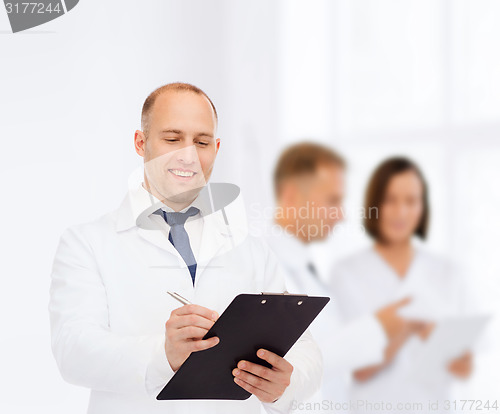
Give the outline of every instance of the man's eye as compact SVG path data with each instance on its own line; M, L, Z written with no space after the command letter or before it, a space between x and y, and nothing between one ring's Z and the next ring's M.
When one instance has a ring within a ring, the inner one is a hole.
M169 142L175 142L179 140L175 138L174 138L166 138L165 140Z
M207 146L208 144L208 142L198 142L199 145L203 146Z

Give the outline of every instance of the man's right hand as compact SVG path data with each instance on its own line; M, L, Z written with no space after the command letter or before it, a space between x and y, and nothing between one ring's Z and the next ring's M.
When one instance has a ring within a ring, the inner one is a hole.
M189 304L173 310L168 320L165 325L166 330L165 335L165 352L169 363L173 371L177 371L182 364L188 357L193 352L211 348L219 343L219 337L213 337L205 340L201 340L207 332L212 326L219 316L217 312L201 306L193 304Z

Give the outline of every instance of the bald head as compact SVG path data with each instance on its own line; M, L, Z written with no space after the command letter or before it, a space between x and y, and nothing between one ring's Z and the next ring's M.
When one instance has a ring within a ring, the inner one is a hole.
M204 97L210 105L215 119L215 125L218 121L218 117L216 109L213 103L206 93L199 88L191 84L178 82L176 83L171 83L160 87L153 91L146 99L143 105L141 119L141 128L147 138L149 134L151 126L151 120L154 106L159 96L168 93L192 93Z

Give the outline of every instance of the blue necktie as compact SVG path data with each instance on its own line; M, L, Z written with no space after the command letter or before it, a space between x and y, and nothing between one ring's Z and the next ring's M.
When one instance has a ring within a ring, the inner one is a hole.
M182 257L188 267L194 287L194 283L197 265L194 255L191 248L188 235L184 227L186 220L191 216L197 215L200 210L194 207L190 207L185 213L177 212L166 212L162 209L161 211L166 222L170 225L169 240Z

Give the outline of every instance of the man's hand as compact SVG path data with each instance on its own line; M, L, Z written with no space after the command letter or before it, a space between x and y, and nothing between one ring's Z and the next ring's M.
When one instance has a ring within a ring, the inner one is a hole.
M471 374L472 370L472 356L471 352L466 352L464 355L451 361L448 366L448 371L452 374L459 378L464 379L468 378Z
M257 356L272 365L271 369L258 364L243 360L238 362L237 367L233 371L234 379L236 383L244 389L253 394L262 402L273 402L280 398L290 383L293 366L283 358L273 352L262 349L258 349Z
M201 340L207 332L218 318L218 313L202 306L193 304L189 304L173 310L168 320L165 325L166 330L165 335L165 352L169 363L173 371L177 371L182 364L188 357L193 352L211 348L219 343L219 337L213 337L205 340Z

